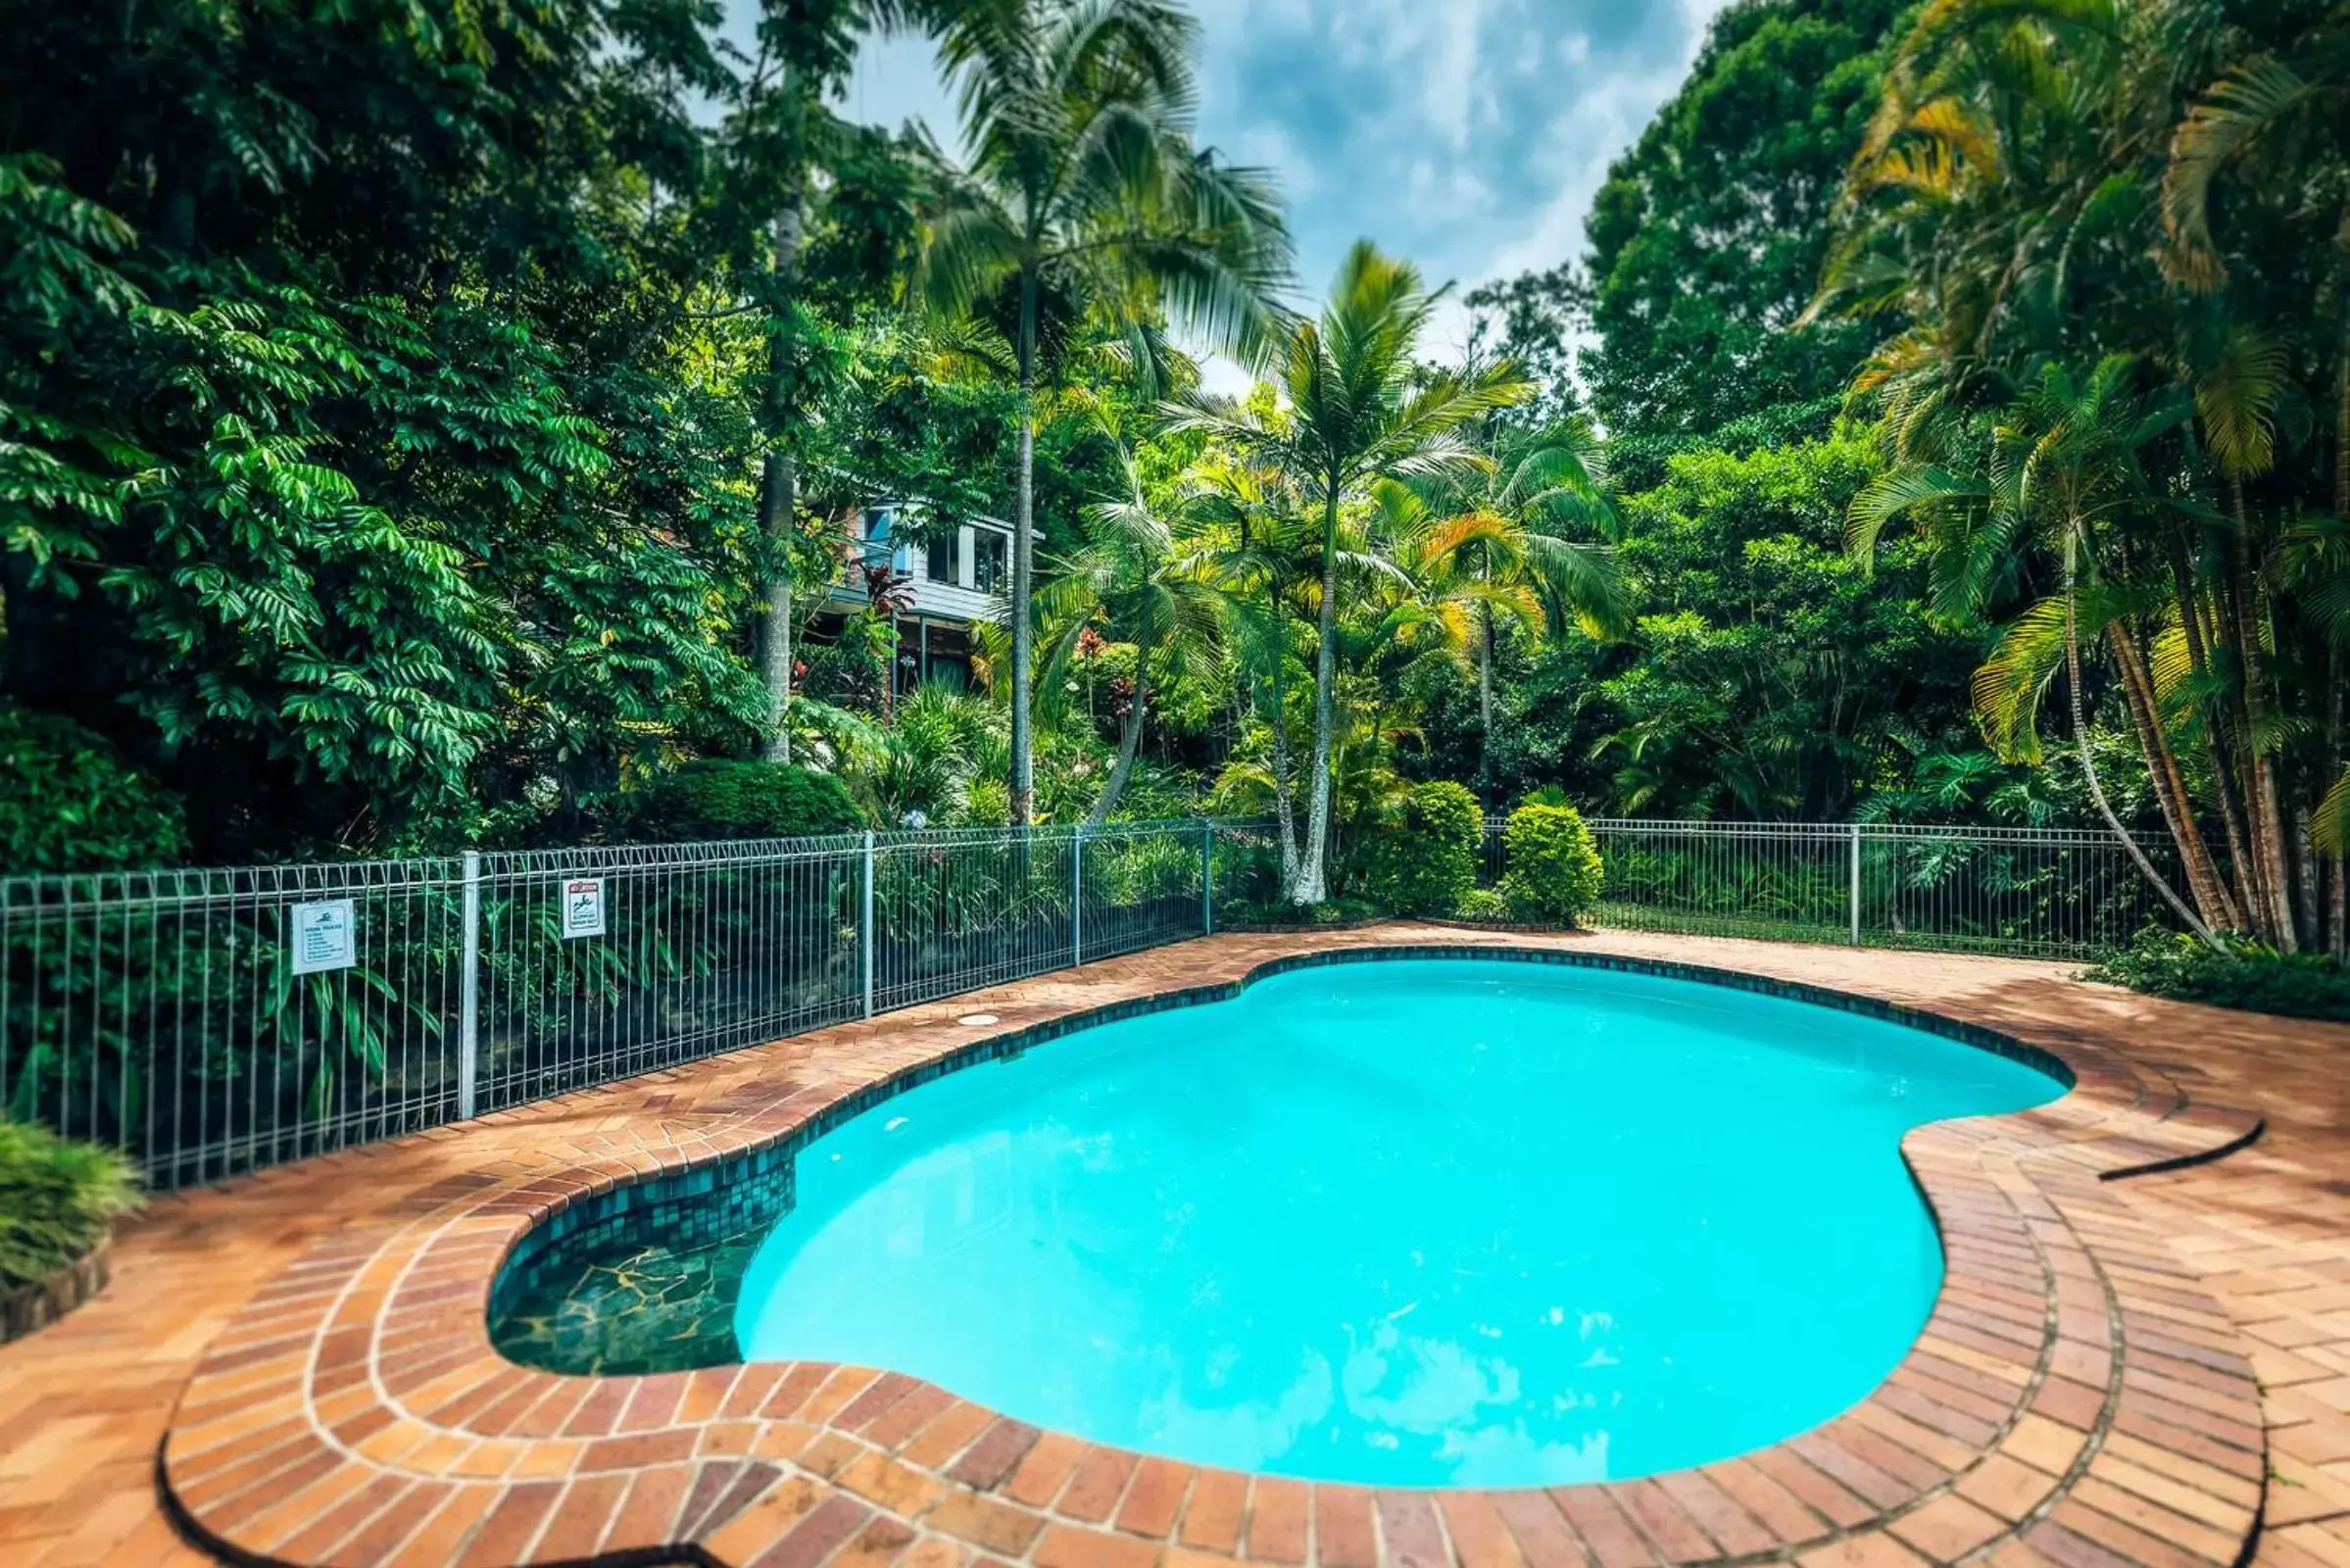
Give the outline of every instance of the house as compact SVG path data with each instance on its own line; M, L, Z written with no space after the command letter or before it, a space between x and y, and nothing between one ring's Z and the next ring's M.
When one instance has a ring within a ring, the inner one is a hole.
M850 514L841 568L828 591L825 605L810 632L816 642L831 642L846 615L874 607L877 595L893 609L899 642L894 686L902 694L930 679L963 687L969 682L976 622L1001 620L1010 578L1011 525L987 517L958 524L952 534L928 537L909 507L885 501Z

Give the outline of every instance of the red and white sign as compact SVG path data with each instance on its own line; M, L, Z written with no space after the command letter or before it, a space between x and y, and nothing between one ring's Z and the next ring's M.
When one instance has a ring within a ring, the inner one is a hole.
M602 936L606 932L604 880L600 878L566 879L562 884L562 934L565 939Z

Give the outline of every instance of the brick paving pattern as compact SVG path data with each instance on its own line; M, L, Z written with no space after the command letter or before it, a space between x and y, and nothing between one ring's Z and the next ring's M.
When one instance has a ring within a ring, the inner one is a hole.
M1596 1564L1765 1560L1827 1564L2231 1564L2243 1558L2287 1566L2350 1562L2350 1144L2342 1113L2350 1029L2235 1015L2083 986L2049 964L1614 934L1546 940L1393 926L1344 934L1221 936L906 1011L167 1200L122 1236L111 1289L74 1316L0 1352L0 1563L175 1562L391 1563L1032 1564ZM1493 1493L1318 1486L1202 1469L1034 1430L898 1373L787 1362L642 1378L563 1378L507 1364L488 1345L483 1308L497 1263L516 1238L561 1206L616 1185L773 1143L824 1107L972 1043L955 1015L988 1009L1003 1033L1181 988L1229 984L1287 954L1414 943L1528 947L1692 964L1860 994L1992 1029L2063 1056L2081 1079L2073 1095L2037 1111L1919 1128L1903 1146L1941 1222L1950 1267L1934 1315L1912 1352L1874 1396L1827 1426L1741 1458L1631 1483ZM2104 1179L2227 1151L2216 1163Z

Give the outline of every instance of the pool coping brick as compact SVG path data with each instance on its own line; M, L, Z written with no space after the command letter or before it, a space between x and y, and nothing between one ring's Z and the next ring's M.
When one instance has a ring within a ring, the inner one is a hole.
M157 1463L158 1485L187 1536L233 1560L293 1565L691 1562L740 1568L841 1563L1203 1566L1239 1560L1307 1565L1653 1565L1709 1562L2228 1565L2246 1556L2266 1505L2269 1454L2252 1341L2127 1191L2141 1177L2240 1152L2261 1130L2258 1115L2196 1100L2177 1075L2087 1030L1986 1022L1733 969L1607 951L1584 941L1393 926L1350 934L1220 936L1088 966L1082 989L1028 981L983 993L1000 1021L982 1036L953 1021L977 1000L950 999L308 1164L320 1180L345 1181L430 1141L429 1180L309 1247L220 1323L176 1400ZM902 1373L809 1362L755 1363L637 1377L567 1377L508 1363L488 1341L489 1295L503 1259L555 1216L605 1194L802 1140L918 1082L1117 1016L1223 999L1266 974L1327 962L1453 956L1634 969L1786 995L1914 1024L2058 1071L2073 1088L2045 1107L1914 1128L1901 1147L1945 1243L1945 1284L1918 1343L1875 1393L1823 1426L1740 1457L1636 1481L1493 1492L1331 1486L1199 1467L1039 1430Z

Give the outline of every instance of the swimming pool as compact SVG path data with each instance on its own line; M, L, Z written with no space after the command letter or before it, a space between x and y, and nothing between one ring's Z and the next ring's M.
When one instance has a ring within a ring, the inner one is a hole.
M1194 1462L1312 1479L1408 1486L1517 1487L1634 1477L1742 1452L1828 1420L1884 1380L1929 1316L1942 1267L1932 1219L1896 1151L1902 1132L1925 1122L2040 1104L2065 1087L2047 1073L1942 1036L1830 1007L1643 973L1481 958L1327 964L1261 979L1232 1000L1110 1022L897 1096L808 1145L794 1160L791 1206L741 1266L732 1329L745 1358L828 1358L906 1372L1035 1425Z

